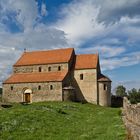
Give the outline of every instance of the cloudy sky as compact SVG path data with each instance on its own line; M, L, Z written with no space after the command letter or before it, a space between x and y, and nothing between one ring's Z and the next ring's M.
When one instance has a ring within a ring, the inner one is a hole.
M12 73L12 66L23 52L26 47L27 51L38 50L45 50L59 48L74 47L77 53L99 53L100 57L100 61L102 72L110 77L112 80L113 90L118 84L122 84L129 89L134 87L136 88L140 88L140 0L0 0L0 83Z

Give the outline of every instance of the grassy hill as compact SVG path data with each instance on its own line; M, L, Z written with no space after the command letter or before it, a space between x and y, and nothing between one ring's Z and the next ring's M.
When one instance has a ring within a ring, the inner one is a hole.
M10 108L3 108L0 112L0 140L125 140L125 130L121 118L120 113L120 109L102 107L90 104L73 103L67 102L44 102L42 103L34 103L30 105L25 105L15 104Z

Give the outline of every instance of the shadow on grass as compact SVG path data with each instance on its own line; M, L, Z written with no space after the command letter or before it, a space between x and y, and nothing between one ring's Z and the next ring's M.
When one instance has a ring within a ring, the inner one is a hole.
M2 104L1 107L6 108L11 108L13 106L10 104Z

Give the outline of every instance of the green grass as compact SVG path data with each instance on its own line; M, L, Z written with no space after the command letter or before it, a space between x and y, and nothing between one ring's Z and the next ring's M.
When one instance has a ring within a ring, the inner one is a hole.
M26 105L14 104L13 107L0 110L0 140L125 140L125 131L123 123L121 119L120 113L120 109L103 107L98 106L90 104L86 104L66 102L45 102L41 103L34 103L30 105Z

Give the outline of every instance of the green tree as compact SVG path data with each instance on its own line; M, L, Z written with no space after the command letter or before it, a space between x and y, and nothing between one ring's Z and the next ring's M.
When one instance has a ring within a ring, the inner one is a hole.
M123 85L118 85L120 86L117 86L116 90L116 94L117 96L121 96L122 97L127 96L126 89Z
M129 91L128 92L128 96L131 103L136 103L140 102L140 89L138 90L137 90L134 88Z

